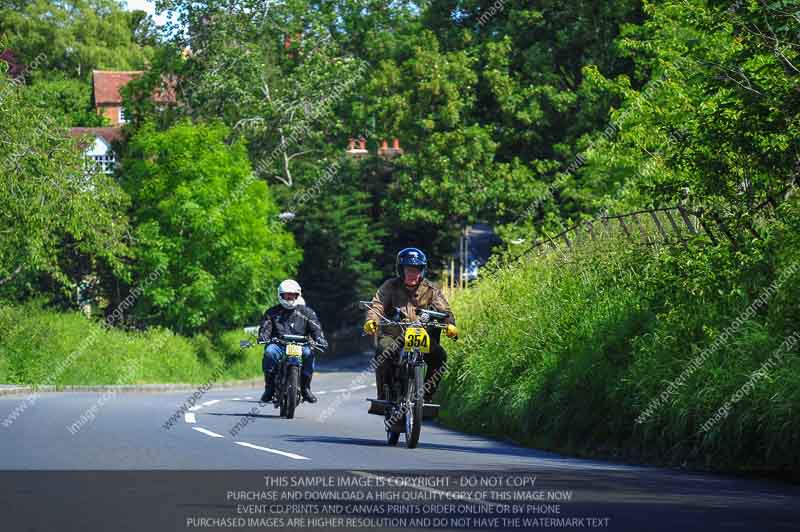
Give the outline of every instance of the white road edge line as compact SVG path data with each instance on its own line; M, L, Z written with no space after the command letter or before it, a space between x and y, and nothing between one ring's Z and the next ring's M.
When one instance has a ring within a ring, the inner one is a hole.
M216 399L214 400L210 400L200 404L203 406L210 406L212 405L220 402L220 400Z
M194 413L185 413L184 418L185 418L185 422L188 423L192 424L196 423L196 417Z
M490 501L475 499L468 497L461 496L459 492L451 492L439 490L423 486L416 485L409 483L402 486L407 487L415 488L428 493L437 495L447 501L458 500L489 507L489 512L493 506L501 503ZM388 478L361 471L348 471L354 475L382 481L384 485L388 485ZM391 477L394 479L398 477Z
M225 437L221 435L208 430L201 427L192 427L192 429L205 434L212 437L219 438L223 438Z
M188 410L192 412L199 410L204 407L202 406L204 405L195 405L197 406L190 407Z
M238 445L251 448L284 456L294 459L299 460L310 460L310 458L301 455L264 447L252 444L245 442L237 441L233 443L235 443Z

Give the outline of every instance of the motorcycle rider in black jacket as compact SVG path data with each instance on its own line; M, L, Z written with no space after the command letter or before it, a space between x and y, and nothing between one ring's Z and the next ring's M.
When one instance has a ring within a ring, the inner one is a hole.
M280 283L278 290L279 304L267 309L262 318L258 336L260 342L267 342L283 334L306 335L321 349L325 349L327 345L320 323L314 311L303 303L300 285L291 278ZM262 361L262 367L265 378L265 390L261 398L261 402L270 402L273 397L273 373L284 353L285 347L276 343L267 343ZM314 369L314 351L308 346L304 346L302 356L301 393L305 401L314 403L318 400L311 391L310 386Z

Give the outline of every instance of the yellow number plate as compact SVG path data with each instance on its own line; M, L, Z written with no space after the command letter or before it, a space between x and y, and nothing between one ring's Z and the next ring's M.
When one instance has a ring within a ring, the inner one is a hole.
M427 332L424 328L410 327L405 331L405 349L408 350L418 349L422 353L430 353L430 338Z
M286 350L287 356L292 357L302 356L302 346L298 344L288 344Z

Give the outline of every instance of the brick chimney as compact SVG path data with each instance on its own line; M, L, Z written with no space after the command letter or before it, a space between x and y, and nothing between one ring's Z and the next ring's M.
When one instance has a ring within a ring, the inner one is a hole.
M383 140L380 147L377 155L385 159L391 159L401 155L405 152L403 150L400 146L399 138L394 138L392 142L392 146L390 149L386 140Z
M346 152L349 155L358 158L365 157L368 153L366 146L366 139L362 137L358 139L350 138L348 140L348 146Z
M294 59L296 57L294 52L291 50L295 42L299 48L302 39L302 35L299 31L293 35L284 35L284 49L287 53L288 56Z

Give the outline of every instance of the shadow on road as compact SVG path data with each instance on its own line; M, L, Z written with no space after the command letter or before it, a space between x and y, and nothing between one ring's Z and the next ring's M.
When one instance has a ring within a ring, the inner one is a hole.
M531 453L529 449L509 447L508 446L498 447L478 447L447 444L442 444L428 443L421 441L418 446L418 449L424 449L498 455L511 456L529 457ZM379 438L370 439L364 438L329 436L317 435L319 436L287 436L287 440L298 443L303 442L311 442L327 444L335 444L369 446L380 446L387 447L385 439ZM475 440L483 442L485 440Z

